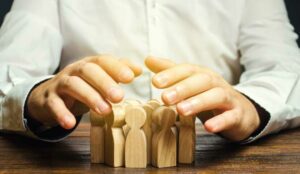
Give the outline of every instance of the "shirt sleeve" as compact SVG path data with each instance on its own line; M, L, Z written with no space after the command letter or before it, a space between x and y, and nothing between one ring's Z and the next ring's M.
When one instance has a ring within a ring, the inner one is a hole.
M267 111L270 115L270 119L262 131L255 136L251 137L242 143L248 143L253 141L268 134L274 133L284 129L293 128L300 125L300 107L299 103L300 93L299 71L300 67L300 53L296 42L297 36L294 32L292 27L288 19L285 5L283 0L245 0L244 14L240 26L240 34L238 44L241 55L240 61L245 69L240 78L240 83L235 86L237 90L246 95Z
M61 52L63 45L63 41L60 30L57 4L57 0L15 0L11 10L6 16L2 27L0 31L0 118L0 130L24 134L32 137L39 138L27 125L27 120L24 119L24 108L27 96L33 87L37 84L52 77L52 75L59 65Z

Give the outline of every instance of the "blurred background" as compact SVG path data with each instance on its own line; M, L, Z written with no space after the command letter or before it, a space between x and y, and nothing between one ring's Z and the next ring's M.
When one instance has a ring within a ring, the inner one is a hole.
M286 5L289 15L290 20L294 27L296 32L297 32L299 36L300 32L300 0L285 0ZM0 27L2 23L5 15L9 10L13 1L14 0L0 0ZM298 44L300 47L300 41L298 38Z

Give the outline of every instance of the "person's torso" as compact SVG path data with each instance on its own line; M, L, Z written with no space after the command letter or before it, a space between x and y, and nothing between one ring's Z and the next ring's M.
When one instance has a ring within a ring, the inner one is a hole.
M64 48L62 53L61 68L68 64L87 56L103 54L111 54L123 58L128 58L138 64L143 66L145 57L149 55L165 58L169 58L177 63L188 63L207 66L219 73L231 84L237 83L239 77L241 72L241 66L239 60L238 45L239 27L244 6L244 0L121 0L61 0L59 6L62 33L64 38ZM151 75L148 70L144 68L144 74L131 85L125 87L128 92L127 97L131 98L144 99L157 98L160 92L150 86L151 79Z

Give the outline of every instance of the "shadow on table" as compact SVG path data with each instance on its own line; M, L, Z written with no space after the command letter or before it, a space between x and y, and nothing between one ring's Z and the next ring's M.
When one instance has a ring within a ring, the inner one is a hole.
M7 134L5 133L0 133L0 138L2 139L1 143L1 151L2 155L7 153L8 155L15 154L10 157L5 157L9 160L19 162L20 160L23 164L21 165L27 165L31 167L38 166L39 168L59 167L73 166L79 164L83 161L90 160L85 158L90 158L88 153L89 149L85 144L81 144L78 142L75 144L71 144L72 141L64 141L56 143L49 143L36 140L18 135ZM11 151L6 153L5 150Z
M298 135L297 133L300 129L282 131L279 135L274 135L268 136L256 142L246 145L235 144L227 141L215 135L207 134L201 134L197 136L196 157L196 162L191 165L180 165L177 167L161 169L157 170L157 168L149 167L146 169L136 169L114 168L99 164L90 164L89 144L89 140L88 136L80 137L73 136L59 143L47 143L39 141L16 135L4 134L0 134L1 145L0 146L1 155L7 155L5 158L12 167L14 162L19 165L35 167L41 170L46 169L56 171L62 171L71 170L78 171L87 170L93 173L169 173L180 172L195 173L209 171L221 171L225 169L231 169L240 170L249 168L249 166L255 166L264 160L268 161L270 158L274 158L274 151L271 147L276 146L280 146L288 144L297 143L296 140L291 139L291 135Z

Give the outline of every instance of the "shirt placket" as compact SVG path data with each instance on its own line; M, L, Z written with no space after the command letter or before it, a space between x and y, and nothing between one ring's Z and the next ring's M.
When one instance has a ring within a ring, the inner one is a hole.
M157 41L157 34L158 30L157 21L158 16L157 15L157 0L146 0L147 12L148 39L148 54L154 56L156 56L155 53L156 48L155 48ZM150 98L153 99L159 99L160 101L160 96L161 90L158 89L153 86L151 82L149 83L150 93ZM148 74L150 79L153 77L154 73L150 72Z

